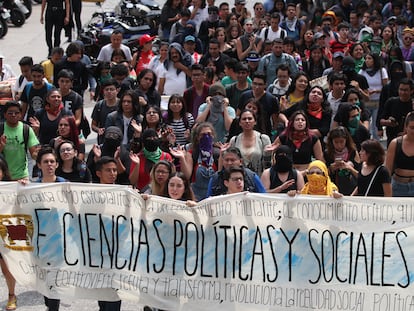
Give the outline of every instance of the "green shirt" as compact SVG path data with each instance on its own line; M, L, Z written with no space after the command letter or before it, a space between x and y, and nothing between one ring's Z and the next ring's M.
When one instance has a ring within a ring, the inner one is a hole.
M27 159L24 141L23 132L23 123L19 121L19 124L15 127L9 127L5 122L4 129L4 134L6 137L6 144L3 150L3 154L6 161L8 165L11 177L14 180L21 179L29 176ZM27 147L30 148L39 144L39 141L31 127L29 130L29 136L28 140Z

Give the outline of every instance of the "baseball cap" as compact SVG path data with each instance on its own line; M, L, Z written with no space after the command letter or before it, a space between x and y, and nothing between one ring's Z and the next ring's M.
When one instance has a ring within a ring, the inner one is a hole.
M339 57L344 58L344 53L339 51L337 52L336 52L333 54L333 58L338 58Z
M248 61L254 61L252 62L260 61L260 55L255 51L250 51L246 59Z
M189 42L190 41L195 42L196 41L195 37L191 35L187 35L184 40L184 42Z
M149 42L151 42L155 37L155 36L153 37L147 34L145 34L140 37L139 42L140 46L142 46Z
M323 37L326 37L326 35L322 33L318 32L314 34L314 38L315 40L319 39Z
M246 1L244 0L235 0L235 4L246 4Z

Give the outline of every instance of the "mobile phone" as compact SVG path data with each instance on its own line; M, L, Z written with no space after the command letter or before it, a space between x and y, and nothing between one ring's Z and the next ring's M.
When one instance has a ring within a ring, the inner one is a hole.
M342 159L341 157L337 157L336 159L335 157L335 162L339 162L343 160Z

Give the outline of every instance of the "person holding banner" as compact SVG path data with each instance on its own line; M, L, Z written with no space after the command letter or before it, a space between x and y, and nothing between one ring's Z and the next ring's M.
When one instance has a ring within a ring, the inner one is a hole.
M146 194L151 194L161 196L165 194L165 190L167 187L168 179L171 174L175 173L175 167L173 163L165 160L159 160L152 168L150 174L150 178L151 180L147 187L141 189L141 193Z
M226 170L225 171L223 175L224 183L224 184L227 188L227 193L225 194L231 194L243 192L244 188L244 177L245 179L243 167L237 166L233 166Z
M385 156L385 152L380 142L374 139L370 139L363 142L361 145L360 157L362 162L362 166L359 172L356 187L352 194L358 196L370 196L391 197L392 193L391 178L388 169L383 165Z
M291 190L300 192L304 185L304 180L302 174L297 170L293 166L293 162L292 151L289 147L285 145L280 145L276 150L273 156L272 162L272 166L264 171L261 177L264 186L268 193L287 193Z
M49 146L43 146L39 151L37 156L36 163L41 172L39 179L36 181L39 183L45 183L64 182L66 181L63 177L56 176L56 170L58 166L58 161L57 156L53 148ZM49 311L58 311L60 306L60 299L52 299L48 297L44 296L45 305L46 305Z
M96 163L96 175L98 176L100 184L115 184L117 179L118 171L118 164L116 159L108 156L102 156ZM116 301L98 301L99 311L120 311L121 307L121 300Z
M340 198L344 195L338 192L338 188L330 179L328 170L324 162L316 160L309 164L307 171L306 169L307 182L304 186L301 192L302 194L317 195L326 195L331 196L335 198ZM288 194L291 195L291 192Z
M194 206L198 203L195 202L195 197L190 185L189 181L182 172L175 172L169 176L167 184L165 196L175 200L186 201L187 206Z
M414 196L414 111L407 114L405 121L405 134L392 140L388 147L386 156L385 165L392 175L392 192L394 197L403 197Z
M13 276L9 270L7 265L0 252L0 264L3 275L6 281L7 286L8 290L8 301L6 306L6 310L15 310L17 307L17 299L15 293L15 287L16 281ZM6 161L0 155L0 181L10 181L11 179L10 173Z

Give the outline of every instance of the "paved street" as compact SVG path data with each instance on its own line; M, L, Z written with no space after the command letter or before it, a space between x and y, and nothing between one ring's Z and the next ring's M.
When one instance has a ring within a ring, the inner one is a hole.
M5 63L10 64L17 75L20 74L18 62L22 56L32 56L36 64L45 59L47 55L47 48L44 37L44 26L40 24L40 4L33 4L33 12L31 16L22 27L18 28L10 25L8 34L2 39L0 39L0 53L5 56ZM43 296L31 288L28 288L17 285L16 290L18 301L18 310L25 311L45 310ZM62 299L61 310L85 311L98 310L97 302L93 300ZM83 2L82 21L83 23L87 21L93 12L101 8L94 3ZM5 310L5 306L7 302L7 288L2 274L0 272L0 310ZM122 302L122 310L129 311L137 311L142 309L134 303L127 302ZM88 118L90 118L94 103L85 96L85 111ZM96 137L93 132L88 139L87 150L89 150L92 144L96 141ZM62 34L62 43L66 40ZM67 46L66 42L63 46L64 50Z

